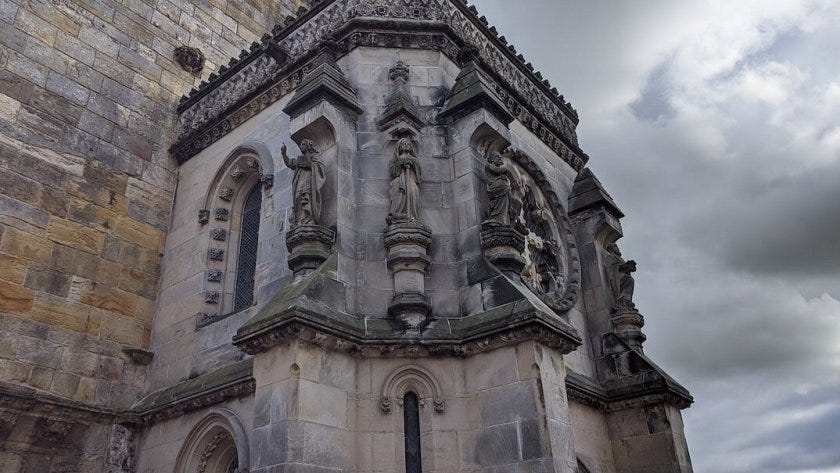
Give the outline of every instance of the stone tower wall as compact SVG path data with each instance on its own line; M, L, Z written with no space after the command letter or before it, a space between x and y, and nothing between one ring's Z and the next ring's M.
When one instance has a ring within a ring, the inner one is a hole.
M54 410L48 419L35 417L41 393L69 401L71 406L125 407L136 400L145 383L145 367L124 353L122 348L147 349L157 295L161 256L177 179L176 166L167 149L175 134L175 110L179 97L307 2L299 0L182 1L178 0L1 0L0 5L0 372L5 406L0 434L0 471L51 471L57 465L77 471L100 471L105 456L104 445L115 438L109 427L75 423ZM200 49L207 60L200 74L187 73L175 62L174 49L184 45Z
M302 1L246 0L233 1L125 0L74 1L70 0L3 0L0 7L0 241L0 378L85 403L121 405L131 402L143 384L144 368L130 363L121 352L122 347L147 348L158 288L160 258L177 178L174 163L166 149L173 138L177 99L299 7ZM173 50L180 45L197 47L207 59L200 76L187 73L174 61Z

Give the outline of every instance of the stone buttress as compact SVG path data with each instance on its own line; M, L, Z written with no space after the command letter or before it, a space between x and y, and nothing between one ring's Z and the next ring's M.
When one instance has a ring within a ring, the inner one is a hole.
M188 258L164 267L164 279L183 289L170 307L159 307L157 316L185 334L180 346L158 344L156 372L148 396L135 405L139 471L361 472L691 472L679 411L692 403L691 395L643 354L643 317L632 301L634 262L623 259L615 243L621 235L621 212L589 169L576 137L577 111L470 6L452 0L330 1L319 2L278 28L183 99L179 106L182 134L170 150L180 164L180 185L172 217L187 222L175 238L207 251L207 258ZM225 300L238 292L248 224L234 189L220 202L218 188L251 165L253 186L263 182L253 282L253 305L234 311ZM222 227L241 242L238 246L212 238ZM221 272L208 282L207 266ZM219 300L208 304L208 286Z

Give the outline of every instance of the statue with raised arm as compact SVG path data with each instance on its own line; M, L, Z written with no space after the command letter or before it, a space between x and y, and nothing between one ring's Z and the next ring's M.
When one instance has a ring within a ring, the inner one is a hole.
M519 183L499 152L494 152L488 156L485 171L488 179L487 188L489 203L489 213L485 223L509 226L515 225L521 210L522 204L515 194L519 191Z
M293 194L293 212L289 219L291 226L320 224L320 218L322 206L321 190L326 180L325 167L312 141L306 138L300 142L301 155L296 158L288 157L285 142L281 148L281 154L285 165L294 171L292 188Z
M388 217L388 223L414 222L420 220L420 191L419 186L421 179L421 169L415 153L411 138L401 138L397 143L394 157L390 163L390 184L389 188L390 204L390 209Z

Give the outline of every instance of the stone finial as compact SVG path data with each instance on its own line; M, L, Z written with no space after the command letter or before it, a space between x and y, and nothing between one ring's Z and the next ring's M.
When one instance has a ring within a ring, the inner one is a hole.
M390 81L407 83L409 79L409 67L402 61L398 61L389 71L389 77Z

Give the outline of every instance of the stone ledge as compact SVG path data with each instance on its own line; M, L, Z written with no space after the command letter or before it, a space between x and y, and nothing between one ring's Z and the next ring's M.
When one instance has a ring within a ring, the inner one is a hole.
M231 399L253 393L255 389L255 381L252 376L253 370L253 359L248 359L223 367L217 370L154 392L146 396L133 405L128 414L134 423L145 425L175 417Z
M329 293L329 286L341 284L334 280L336 257L334 256L312 273L288 285L252 319L237 331L233 339L233 344L248 354L255 354L294 339L300 339L326 348L369 357L388 356L466 356L527 340L537 340L565 354L572 351L582 343L575 329L561 318L520 283L513 281L497 270L491 281L494 291L506 293L505 299L499 299L499 306L462 318L432 319L415 331L409 331L405 324L393 319L356 317L339 310L344 300L336 301Z

